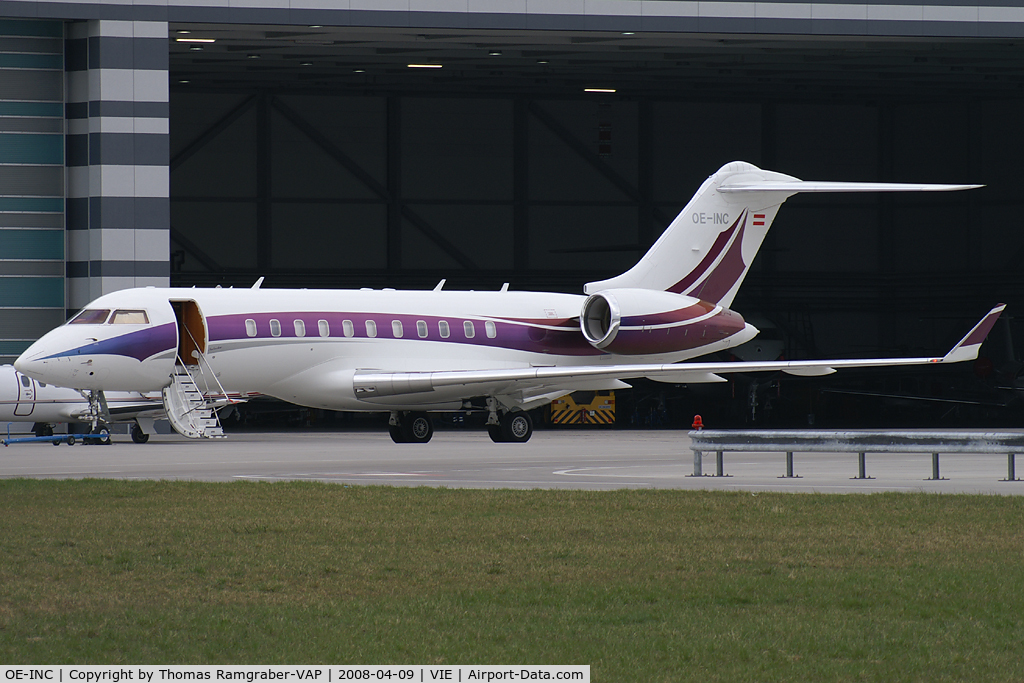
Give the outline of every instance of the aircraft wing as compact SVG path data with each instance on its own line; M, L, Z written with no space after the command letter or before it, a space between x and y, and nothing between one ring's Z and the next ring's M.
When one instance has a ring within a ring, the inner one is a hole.
M993 309L957 344L943 357L790 361L685 362L670 364L633 364L537 367L487 370L408 372L357 371L352 380L357 398L370 399L377 397L417 394L462 387L485 393L509 394L526 391L533 393L546 387L572 389L573 385L642 377L671 383L696 383L726 381L719 374L776 371L799 376L820 376L830 374L840 369L955 363L975 359L982 343L1005 307L1001 304Z

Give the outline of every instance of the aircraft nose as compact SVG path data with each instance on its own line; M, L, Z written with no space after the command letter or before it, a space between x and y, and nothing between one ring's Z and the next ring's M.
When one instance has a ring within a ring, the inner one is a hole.
M45 370L46 364L43 358L47 355L45 351L46 347L45 340L45 336L31 345L14 361L13 365L17 371L41 381L45 381Z

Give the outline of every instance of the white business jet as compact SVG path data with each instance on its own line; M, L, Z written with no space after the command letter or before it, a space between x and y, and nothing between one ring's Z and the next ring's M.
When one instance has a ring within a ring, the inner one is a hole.
M723 382L722 373L772 371L808 376L829 374L840 368L949 363L973 359L1003 307L996 307L943 357L819 361L683 362L742 344L758 332L729 308L782 202L798 192L951 191L979 186L864 183L809 182L735 161L712 175L638 263L620 276L585 285L585 295L507 291L487 292L443 291L443 281L433 291L260 289L261 280L251 289L133 288L101 296L68 322L37 341L15 362L18 370L41 381L87 391L96 406L106 391L162 391L168 419L178 432L195 438L220 434L207 396L258 393L309 407L351 411L390 411L390 434L396 442L427 442L433 433L428 411L487 410L487 430L495 442L526 442L533 428L527 411L573 391L627 388L624 379L643 377L672 383Z
M0 431L8 423L31 423L35 436L53 436L53 426L62 423L94 423L94 417L88 396L77 390L43 383L19 372L11 365L1 365L0 370ZM144 394L133 392L105 392L104 397L106 404L104 424L124 422L132 424L131 433L134 443L146 443L154 430L154 420L164 418L163 400L159 392ZM102 443L109 443L109 432L100 426L96 433Z

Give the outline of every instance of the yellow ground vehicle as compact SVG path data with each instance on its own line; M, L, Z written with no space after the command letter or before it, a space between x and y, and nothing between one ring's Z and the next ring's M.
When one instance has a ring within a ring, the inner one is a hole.
M614 391L600 391L594 392L580 391L552 401L550 405L550 422L554 425L592 424L596 425L611 425L615 423L615 398Z

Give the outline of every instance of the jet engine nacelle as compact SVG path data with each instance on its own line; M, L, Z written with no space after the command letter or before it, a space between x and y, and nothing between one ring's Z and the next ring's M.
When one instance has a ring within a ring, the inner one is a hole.
M685 295L654 290L623 288L605 290L592 294L583 304L580 319L582 333L591 345L608 353L628 355L662 354L688 350L707 345L743 331L746 324L740 315L726 308Z

